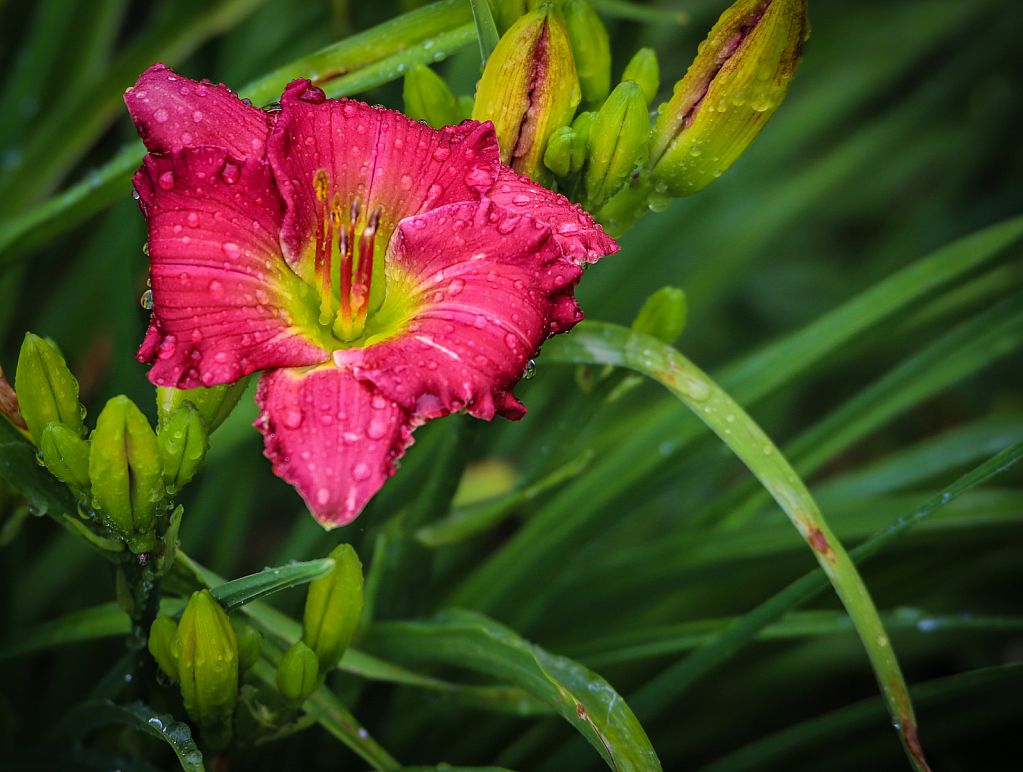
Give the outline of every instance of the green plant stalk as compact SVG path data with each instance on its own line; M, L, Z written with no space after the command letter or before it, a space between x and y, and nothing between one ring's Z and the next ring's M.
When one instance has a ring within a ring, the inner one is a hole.
M809 546L843 603L864 645L892 717L914 769L923 772L928 769L917 735L917 724L905 681L876 608L852 560L830 529L806 487L772 441L732 398L683 355L654 338L616 325L589 323L581 336L578 331L569 339L574 345L560 348L561 360L579 364L605 364L630 368L659 381L712 429L749 468L782 508Z

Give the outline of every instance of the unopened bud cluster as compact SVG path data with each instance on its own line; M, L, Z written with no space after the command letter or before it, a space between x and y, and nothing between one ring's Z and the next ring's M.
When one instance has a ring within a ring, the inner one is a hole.
M209 433L224 420L244 390L245 383L184 391L173 389L157 389L158 428L156 432L139 408L124 395L111 398L100 413L91 435L84 423L85 409L79 402L79 386L55 343L28 333L21 348L15 380L16 402L20 416L39 449L42 462L76 497L86 518L93 513L102 527L135 554L148 554L158 548L172 497L196 474L206 455ZM107 540L122 550L122 544Z
M684 78L674 86L672 97L656 109L652 128L650 108L660 88L658 61L652 49L641 49L626 66L621 82L612 89L608 34L590 0L497 0L493 14L502 37L486 63L471 110L472 119L493 122L503 161L521 174L561 192L590 210L612 235L621 235L646 211L662 211L672 198L695 194L724 173L743 153L783 100L809 32L805 0L738 0L719 17ZM465 106L431 70L417 66L406 77L405 98L408 114L437 126L458 122L466 116Z
M279 663L276 675L278 690L287 703L299 705L321 684L326 674L338 664L350 644L358 625L363 603L363 576L361 564L355 551L350 545L344 544L335 548L329 555L336 563L331 573L312 582L309 587L303 619L302 638L286 652Z
M198 725L205 741L214 749L222 749L230 742L233 732L233 717L238 698L239 677L259 659L261 640L259 632L247 624L230 619L224 609L207 589L193 593L178 622L170 617L161 617L152 622L147 647L160 668L179 685L185 709L193 722Z

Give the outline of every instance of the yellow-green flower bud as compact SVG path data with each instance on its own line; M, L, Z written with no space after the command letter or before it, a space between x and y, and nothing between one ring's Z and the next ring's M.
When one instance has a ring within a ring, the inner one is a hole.
M587 158L588 152L588 146L585 138L576 133L569 125L555 132L551 137L544 155L544 163L556 176L565 177L576 173L581 170Z
M158 422L161 427L172 413L187 402L192 404L203 417L208 434L212 434L223 422L235 407L243 394L250 380L250 376L245 376L233 384L225 384L207 388L202 387L186 390L162 387L157 388L157 398Z
M156 436L145 417L131 400L123 395L110 399L98 418L92 441L89 465L89 475L92 483L93 501L103 520L135 553L148 552L156 546L155 519L161 509L165 491L159 447Z
M238 649L238 655L240 672L245 672L255 665L260 656L262 643L262 635L257 629L241 620L232 618L231 622L234 630Z
M303 642L299 641L292 646L283 656L276 671L276 684L281 695L289 704L301 704L316 688L319 669L319 663L316 653Z
M363 577L361 564L355 551L350 545L344 544L335 548L328 556L336 560L336 566L330 574L310 583L304 614L302 639L316 654L321 665L321 671L325 673L332 669L340 660L348 646L358 624L363 602Z
M488 60L478 85L472 118L481 121L491 120L494 124L502 161L519 173L527 175L542 184L550 183L551 175L542 162L548 140L553 132L569 123L580 101L579 82L564 22L553 3L546 3L542 7L523 16L504 34Z
M425 64L415 64L405 74L403 90L405 114L412 118L424 121L435 129L461 123L461 110L455 97L445 81Z
M38 443L46 426L53 422L61 423L80 436L84 435L83 414L78 401L78 384L68 368L62 355L43 339L28 332L21 347L15 379L15 388L18 394L20 411L34 440Z
M651 143L651 161L655 188L675 196L687 196L700 190L727 170L755 138L784 98L792 76L801 60L803 43L809 33L805 0L739 0L724 12L699 48L699 53L657 120Z
M565 25L572 49L583 102L596 108L606 99L610 91L611 69L611 57L607 30L593 6L590 0L562 0Z
M647 157L650 131L647 107L641 88L631 81L619 84L605 102L591 124L589 140L589 159L584 178L586 195L591 205L597 205L612 195L626 183L636 169Z
M40 441L40 448L45 465L55 476L70 487L79 496L88 496L90 491L89 464L90 444L62 423L50 423L43 431Z
M654 100L660 85L659 74L659 67L655 52L652 48L641 48L628 63L622 76L622 82L631 80L641 87L645 100L648 105Z
M163 480L169 493L173 495L191 479L201 466L209 446L208 437L204 421L198 410L187 401L183 406L174 411L161 426L157 437L163 469Z
M148 650L162 670L175 681L179 681L178 658L173 654L174 648L172 644L177 634L178 623L172 617L158 617L151 625L148 642Z
M225 611L206 589L193 593L184 611L171 644L171 656L177 660L180 686L185 708L188 714L199 726L207 742L216 749L223 748L230 740L232 732L232 716L237 701L239 672L237 644L233 629Z
M687 303L685 293L681 289L666 285L648 297L632 325L633 330L652 336L669 345L673 345L678 338L685 326L687 314Z

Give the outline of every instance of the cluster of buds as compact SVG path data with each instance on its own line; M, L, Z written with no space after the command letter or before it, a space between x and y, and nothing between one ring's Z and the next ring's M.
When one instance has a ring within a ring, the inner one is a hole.
M110 399L99 415L91 435L85 424L85 409L79 402L79 386L55 343L28 333L21 348L15 380L16 397L11 395L21 421L39 448L42 463L79 499L82 516L98 519L99 526L117 539L97 540L141 556L155 551L165 526L162 517L171 506L171 498L195 475L205 458L209 433L223 421L245 389L245 383L184 392L174 389L157 389L158 426L156 432L136 404L123 395Z
M276 682L281 695L289 704L300 705L322 682L324 677L338 664L351 642L359 622L363 601L363 576L361 563L354 549L350 545L344 544L335 548L328 556L336 561L332 572L310 583L303 618L302 638L284 653L276 673Z
M233 717L237 702L240 676L258 661L262 639L260 633L249 625L230 618L215 598L206 589L193 593L178 622L170 616L155 619L150 629L148 647L154 659L166 675L178 683L186 711L193 722L198 725L206 742L216 750L226 747L232 737Z
M590 0L543 0L530 11L527 0L496 2L495 19L502 36L483 70L470 111L433 72L422 66L407 76L405 85L406 111L436 126L470 117L493 121L503 161L519 173L559 191L591 211L613 236L621 235L644 211L662 211L673 197L691 196L722 175L743 153L783 100L809 31L805 0L738 0L719 17L684 78L675 85L672 97L650 114L660 86L657 58L652 49L641 49L626 66L621 82L611 90L611 62L608 34Z

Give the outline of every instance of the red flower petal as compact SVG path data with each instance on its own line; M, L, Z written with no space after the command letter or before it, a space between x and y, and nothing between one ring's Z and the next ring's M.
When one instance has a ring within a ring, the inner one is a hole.
M149 155L133 179L149 224L150 271L154 305L152 323L137 358L143 362L155 361L148 378L157 385L189 388L232 382L251 372L272 367L309 365L326 361L328 353L313 343L292 323L291 314L303 305L293 299L301 284L281 258L277 235L282 209L268 164L259 160L233 161L221 147L187 148L168 155Z
M318 521L329 528L350 523L394 471L393 462L400 458L412 441L409 417L400 407L383 397L372 385L356 379L349 370L326 366L308 370L280 369L264 373L260 379L256 399L262 411L255 425L265 437L265 454L273 463L274 473L297 488Z
M513 215L485 200L480 203L454 204L402 221L392 242L389 259L422 293L422 306L403 334L368 347L334 352L335 363L351 366L357 376L372 381L383 393L421 421L467 407L471 414L489 421L496 413L519 419L526 411L510 394L511 387L521 378L529 360L548 335L568 329L583 317L573 297L573 288L582 270L564 258L548 227L529 216Z
M224 86L200 83L178 75L162 64L155 64L138 78L135 86L125 91L124 100L146 146L152 152L167 152L185 147L206 145L226 148L233 156L262 158L265 153L265 142L268 131L266 116L261 109L245 104Z
M312 181L319 169L325 170L330 183L329 202L337 195L346 214L351 203L358 198L363 213L382 204L381 233L386 239L399 220L407 216L458 201L477 201L497 178L499 152L492 125L468 122L458 127L435 130L394 111L369 106L353 100L326 100L304 80L291 83L281 99L282 108L266 148L287 208L281 237L285 257L298 273L311 282L313 242L321 216Z
M590 214L577 204L573 204L564 196L551 191L503 166L496 183L486 194L487 198L515 214L527 214L551 226L555 238L568 258L578 264L595 262L602 257L615 253L620 249L615 240L605 234L599 225L594 222Z

